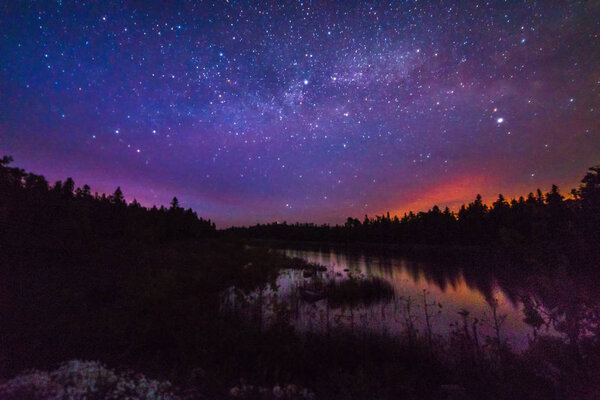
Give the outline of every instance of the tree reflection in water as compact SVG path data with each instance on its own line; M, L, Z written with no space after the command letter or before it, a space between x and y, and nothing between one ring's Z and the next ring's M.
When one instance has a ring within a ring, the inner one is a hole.
M555 268L544 274L536 273L511 260L502 259L489 255L483 263L481 254L455 254L445 258L430 254L424 257L408 258L392 254L374 255L365 252L341 250L333 248L288 248L279 250L288 255L326 266L327 270L308 275L298 270L284 270L277 281L277 290L270 288L261 292L229 299L229 305L236 304L232 309L249 311L259 320L272 320L277 308L272 306L274 302L279 306L283 303L289 306L291 322L301 330L328 332L331 327L345 327L353 330L412 336L418 334L430 339L437 337L449 339L458 329L464 336L481 344L504 344L517 351L523 351L542 334L564 339L575 347L597 340L599 327L599 307L595 284L596 280L585 274L573 274L563 267ZM394 296L374 302L357 303L355 299L328 301L317 296L313 299L303 296L302 288L317 287L327 281L343 281L357 276L371 277L388 282L394 290Z

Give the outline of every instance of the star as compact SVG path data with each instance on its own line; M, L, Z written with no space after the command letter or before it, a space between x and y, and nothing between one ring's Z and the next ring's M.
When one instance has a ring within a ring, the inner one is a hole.
M74 178L111 194L118 185L133 197L167 205L175 194L185 204L224 226L279 219L273 210L285 210L287 219L325 223L342 222L367 203L370 212L431 208L425 201L455 208L481 191L485 196L529 191L531 160L546 173L534 176L540 186L555 183L566 190L577 185L582 171L598 162L594 146L600 142L600 108L598 67L600 26L588 22L600 18L593 2L543 2L520 4L492 0L488 6L452 0L439 9L405 2L326 2L316 7L310 3L256 2L173 3L162 7L152 0L137 2L59 7L53 2L39 2L35 7L16 1L3 30L0 148L40 167L39 173L57 177L77 164ZM151 197L144 188L156 188Z

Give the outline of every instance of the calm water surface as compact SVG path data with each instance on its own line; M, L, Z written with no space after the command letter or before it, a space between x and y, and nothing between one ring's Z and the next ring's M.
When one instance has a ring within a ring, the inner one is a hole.
M320 279L347 279L349 275L383 278L393 287L395 295L393 299L369 305L332 307L325 299L308 299L301 294L301 287L310 287L316 278L305 276L302 270L283 270L278 277L276 290L270 289L253 293L242 301L231 292L224 299L224 305L228 310L247 311L265 325L274 319L276 305L285 303L289 306L291 323L301 330L325 333L329 328L344 327L359 332L364 331L406 336L408 326L412 325L423 335L426 331L425 303L433 334L448 338L454 330L463 329L463 315L467 311L470 332L475 319L480 342L484 343L487 337L495 337L494 323L499 322L501 338L517 351L525 349L533 333L533 328L524 322L522 296L537 296L529 291L536 279L519 273L518 267L495 263L481 256L460 255L428 257L419 259L383 252L344 250L337 248L307 248L289 247L273 249L290 257L295 257L325 266L328 270L319 274ZM557 334L550 328L541 327L540 333ZM493 316L494 303L496 307L496 320Z
M327 309L325 300L309 303L298 301L295 323L303 329L324 330L328 318L330 325L341 324L358 329L374 330L397 334L405 333L407 322L407 304L411 306L411 318L422 333L425 329L424 302L428 303L428 313L432 315L431 322L433 333L447 337L457 322L462 327L462 316L458 313L464 310L469 312L469 317L479 319L478 329L484 340L486 335L494 335L491 303L497 301L497 315L504 320L501 326L501 335L515 350L527 347L528 339L533 329L524 322L523 307L517 294L498 284L498 280L488 274L481 276L476 273L465 273L465 268L457 262L412 261L402 256L386 255L371 255L359 252L341 251L337 249L314 250L287 248L278 250L291 257L297 257L326 266L329 270L328 274L345 277L349 273L383 278L393 286L396 296L395 300L356 309ZM300 271L286 271L278 278L279 296L294 296L294 290L307 280ZM488 266L481 265L482 271Z

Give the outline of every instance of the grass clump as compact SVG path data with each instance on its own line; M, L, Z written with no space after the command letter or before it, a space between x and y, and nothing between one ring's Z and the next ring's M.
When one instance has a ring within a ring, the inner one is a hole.
M333 279L326 284L325 289L330 306L334 307L347 306L369 305L375 303L392 299L395 293L392 285L384 279L379 277L350 276L346 279L337 280Z

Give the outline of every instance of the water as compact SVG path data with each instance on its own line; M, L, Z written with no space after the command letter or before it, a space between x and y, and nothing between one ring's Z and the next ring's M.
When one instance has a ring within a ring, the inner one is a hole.
M468 311L468 328L472 333L472 322L477 319L477 331L482 344L489 338L495 338L497 333L495 327L497 322L501 339L517 351L525 349L533 335L533 328L523 321L525 317L522 296L530 295L538 299L544 297L532 292L532 279L518 273L518 268L470 257L430 257L418 260L398 255L350 251L331 248L285 248L277 250L291 257L296 257L325 266L329 270L321 275L326 278L345 279L350 274L383 278L393 286L395 295L393 299L366 306L331 307L326 300L308 301L300 295L299 288L310 284L314 277L304 277L302 270L283 270L277 281L278 289L265 291L260 295L254 293L249 304L255 304L260 297L261 323L267 323L274 315L273 301L288 304L291 311L291 321L298 329L324 333L329 329L342 326L357 331L383 332L394 335L406 335L410 324L422 335L428 331L426 320L425 303L432 333L447 338L453 330L463 329L464 313ZM541 326L540 333L558 334L550 327ZM544 304L540 304L542 310L547 311ZM550 290L550 296L556 295Z
M428 312L431 316L431 329L436 334L447 336L452 328L451 324L462 326L463 317L458 313L462 310L468 311L470 317L479 318L479 328L482 335L495 335L491 301L497 301L496 315L504 319L501 329L502 338L507 340L514 348L524 348L528 342L528 335L532 336L532 328L524 322L523 305L503 291L495 278L484 282L466 279L463 268L450 267L444 272L444 263L422 262L412 261L402 256L380 255L376 256L363 253L328 250L282 249L284 253L291 257L297 257L326 266L335 273L340 273L344 275L348 272L383 278L393 286L396 296L395 300L353 310L356 327L401 334L405 330L407 322L406 304L410 301L415 325L422 332L426 331L424 303L428 302ZM303 279L300 274L288 272L282 275L278 282L285 291ZM309 313L315 314L314 307L305 307L299 318L299 324L304 327L310 322ZM332 312L336 315L343 314L343 320L348 324L350 310ZM326 300L322 300L316 307L323 306ZM313 330L320 325L314 321ZM316 310L317 317L321 314L321 310Z

